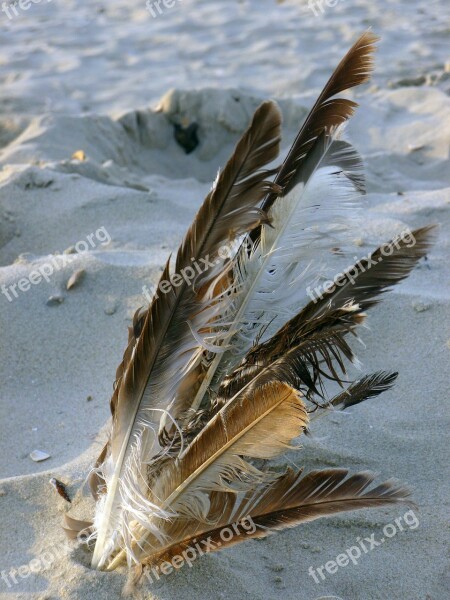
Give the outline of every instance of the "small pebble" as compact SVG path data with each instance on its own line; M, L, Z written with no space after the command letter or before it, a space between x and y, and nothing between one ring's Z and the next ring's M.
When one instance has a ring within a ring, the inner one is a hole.
M38 450L34 450L29 455L31 459L35 462L41 462L46 460L51 457L48 453Z
M49 297L46 303L47 306L55 306L60 304L65 301L63 296L53 296L53 295Z
M321 548L317 547L315 547L311 549L311 552L314 553L319 553L321 552Z
M413 303L413 307L415 311L420 313L429 310L431 306L432 305L420 302L416 302L418 303Z
M28 264L35 258L33 254L28 252L24 253L22 253L15 259L14 264Z
M0 489L0 497L6 496L7 492L3 489Z
M76 252L75 246L70 246L62 252L64 253L62 254L77 254L77 250Z
M113 304L106 307L105 307L104 311L106 315L112 315L116 313L117 309L117 305Z
M77 150L72 154L71 158L75 160L84 161L86 160L86 156L84 151L82 150Z
M355 246L360 247L364 245L364 240L361 238L356 238L354 241Z
M66 289L69 290L80 284L84 278L86 273L84 269L80 269L80 270L75 271L70 277L66 285Z
M137 183L130 182L126 180L123 182L129 187L138 191L148 192L149 190L149 188L141 184Z
M89 402L93 400L93 396L89 395L90 396L87 396L86 400Z
M408 150L411 152L417 152L428 148L429 147L425 144L416 145L412 144L408 144Z

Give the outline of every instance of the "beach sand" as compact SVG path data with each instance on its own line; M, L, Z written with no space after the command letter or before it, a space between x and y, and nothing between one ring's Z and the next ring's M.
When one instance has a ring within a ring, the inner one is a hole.
M362 256L403 229L439 223L439 241L409 279L391 291L371 313L358 354L365 373L387 368L401 373L393 390L348 411L319 420L301 452L289 454L285 462L308 468L347 467L353 471L370 469L383 478L395 477L412 487L419 526L407 527L352 563L316 582L307 569L320 567L365 537L383 538L383 527L406 513L407 506L356 512L317 521L263 540L199 558L193 565L145 586L142 597L158 600L192 599L313 600L320 598L348 600L443 600L448 597L448 381L450 350L449 314L450 60L449 6L444 2L342 0L315 16L305 1L179 1L154 19L141 0L94 3L56 0L32 5L11 19L0 12L0 166L0 284L9 292L0 294L1 357L0 516L0 598L48 600L64 599L99 600L119 597L126 575L91 571L87 553L67 543L60 524L69 506L48 482L54 476L68 485L75 516L88 516L89 500L80 488L105 439L111 389L134 310L146 302L144 286L155 284L169 253L174 251L214 179L261 99L277 98L284 114L284 151L338 60L360 33L370 27L382 37L373 81L350 95L361 104L346 133L364 157L368 184L363 223L354 234L354 254ZM188 156L174 139L174 123L198 122L199 147ZM53 274L22 292L16 282L53 264ZM85 277L70 290L65 289L71 274L82 269ZM37 464L28 456L37 448L51 457ZM85 160L71 158L76 151L83 151Z

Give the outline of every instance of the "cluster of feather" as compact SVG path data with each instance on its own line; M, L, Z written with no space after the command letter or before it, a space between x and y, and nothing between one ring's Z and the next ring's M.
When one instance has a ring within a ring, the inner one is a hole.
M352 146L342 139L342 127L357 105L337 94L369 80L376 38L369 31L358 40L337 67L305 121L281 167L271 170L266 167L279 155L281 115L275 102L263 102L198 212L174 259L169 259L160 280L168 281L198 260L207 257L211 267L197 274L193 281L174 286L136 314L111 401L112 431L89 479L97 507L92 524L67 518L67 530L73 535L87 527L95 544L92 567L111 570L126 562L131 566L154 565L180 553L194 541L219 538L221 528L251 516L257 530L221 543L220 548L339 512L406 501L408 490L392 481L372 487L373 476L365 472L351 475L345 469L314 471L305 475L290 468L281 474L270 467L270 461L293 447L293 441L307 430L310 419L327 411L347 408L390 388L397 374L380 372L365 377L345 388L346 361L355 361L349 339L384 290L407 276L418 260L425 255L431 243L432 227L414 231L415 245L397 240L389 256L376 249L369 266L367 258L359 261L336 289L328 289L319 300L306 302L305 286L314 284L322 266L350 227L364 184L361 159ZM329 382L342 388L337 396L329 397Z

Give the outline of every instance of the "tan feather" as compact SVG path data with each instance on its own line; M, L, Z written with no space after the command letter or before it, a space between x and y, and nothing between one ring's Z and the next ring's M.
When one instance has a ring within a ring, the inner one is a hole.
M82 536L88 536L92 531L92 522L90 521L79 520L72 517L67 514L64 515L65 527L62 528L65 532L67 537L72 540L78 539Z
M201 521L207 519L210 509L209 492L236 492L254 488L257 483L264 479L264 475L242 457L266 459L272 458L289 449L291 441L301 433L308 423L307 413L299 394L289 386L275 381L263 386L257 386L228 404L213 418L180 458L168 464L156 481L150 483L149 500L162 510L169 509L177 515ZM132 533L135 540L134 551L137 562L156 543L152 534L145 533L145 528L139 527ZM111 570L123 559L123 552L110 565ZM164 522L160 519L157 524L160 531L165 534Z

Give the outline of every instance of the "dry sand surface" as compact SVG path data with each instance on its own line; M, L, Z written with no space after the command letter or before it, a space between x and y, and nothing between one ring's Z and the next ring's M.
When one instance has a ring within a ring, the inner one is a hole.
M347 133L365 159L368 183L363 220L354 235L354 254L364 255L403 228L439 223L439 242L411 276L372 311L359 355L367 372L388 368L401 372L395 389L377 399L318 422L302 453L289 455L289 461L311 468L340 466L398 477L413 488L419 526L407 527L352 563L316 583L307 571L325 564L364 537L383 538L383 527L406 513L405 507L351 513L312 523L281 534L200 558L195 564L146 587L142 596L156 600L239 599L443 600L450 597L447 578L448 466L449 281L450 13L448 1L341 0L315 16L305 0L180 1L154 19L141 0L101 2L42 0L10 18L0 12L0 282L10 294L0 293L1 355L0 598L108 600L119 597L125 574L92 572L84 552L67 544L60 524L68 505L49 484L50 476L63 480L75 496L105 438L109 396L134 310L145 302L142 286L154 284L168 255L175 248L215 176L261 99L277 98L284 113L285 149L335 64L359 34L369 27L382 36L373 82L353 94L361 106ZM200 146L187 156L174 139L173 124L197 121ZM14 296L9 286L51 264L54 274ZM47 461L35 463L28 456L35 448L51 455ZM67 292L68 277L84 269L84 279ZM71 158L81 149L87 160ZM84 498L73 512L82 515ZM71 254L75 245L86 253Z

